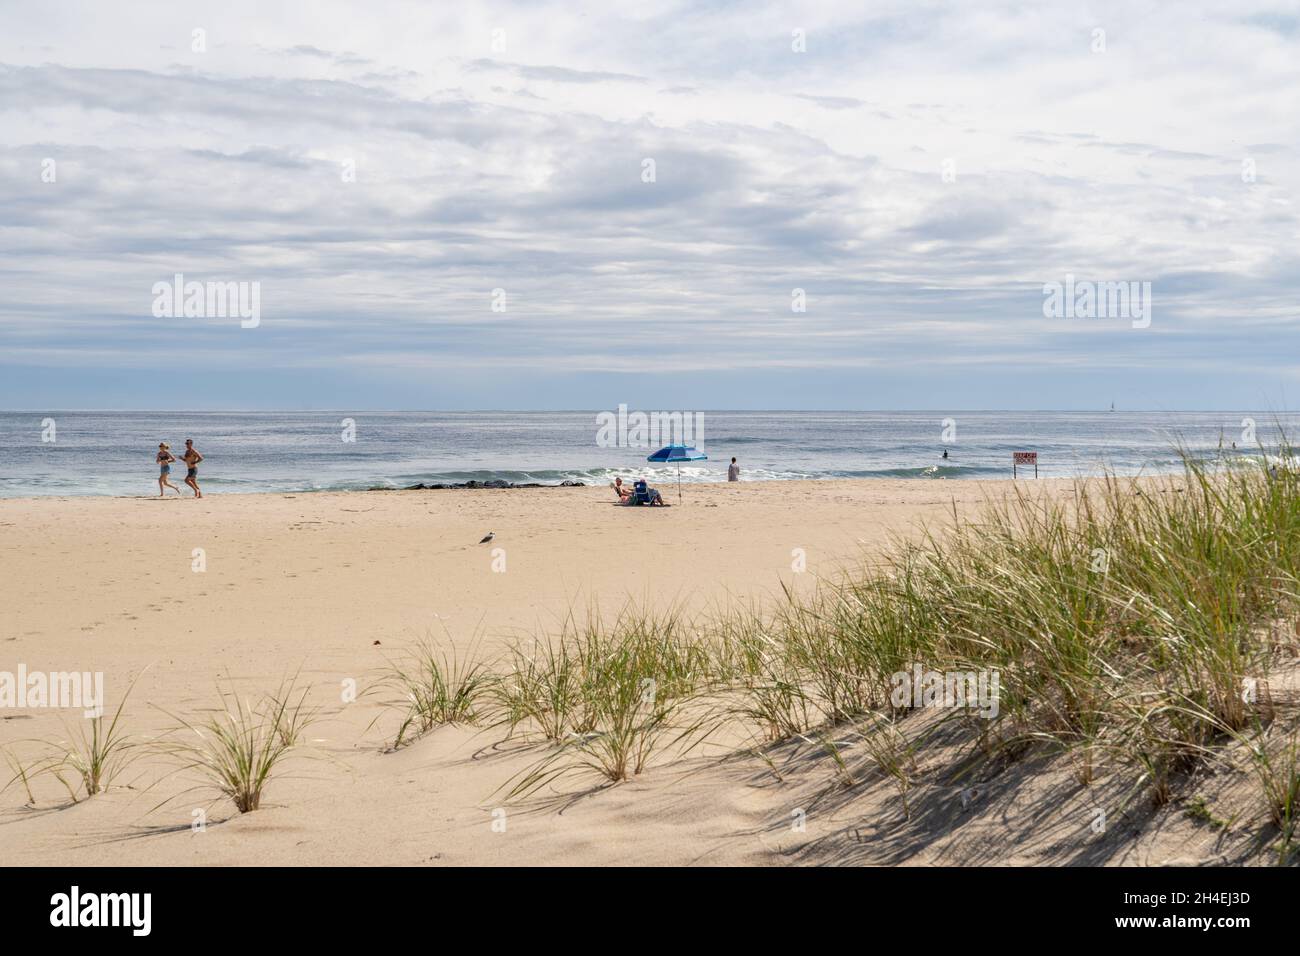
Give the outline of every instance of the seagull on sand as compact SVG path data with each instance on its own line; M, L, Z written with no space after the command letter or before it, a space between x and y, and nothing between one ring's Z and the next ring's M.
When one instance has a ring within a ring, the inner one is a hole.
M495 533L490 531L481 539L479 543L482 544L490 542L494 539Z

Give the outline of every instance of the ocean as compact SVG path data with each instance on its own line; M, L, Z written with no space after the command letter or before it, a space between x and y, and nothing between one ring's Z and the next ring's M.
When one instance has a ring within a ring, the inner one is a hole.
M650 466L644 459L656 447L606 447L598 442L598 412L280 412L0 412L0 497L59 495L156 495L157 443L167 440L178 455L189 437L206 458L199 472L203 490L222 493L327 491L500 479L512 482L607 484L616 475L675 481L676 466ZM743 480L905 478L927 480L1010 477L1014 451L1036 451L1041 477L1171 472L1180 469L1179 445L1198 457L1214 457L1220 447L1245 458L1278 453L1279 428L1294 438L1300 417L1272 412L967 412L699 411L704 440L695 442L709 459L681 466L682 482L724 481L729 458L737 456ZM185 467L173 466L172 481L180 486ZM347 419L356 440L347 441Z

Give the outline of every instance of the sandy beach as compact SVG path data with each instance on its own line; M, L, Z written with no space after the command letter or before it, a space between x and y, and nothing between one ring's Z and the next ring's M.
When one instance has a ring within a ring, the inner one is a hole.
M208 496L203 499L79 498L0 500L0 559L6 586L1 669L104 671L109 713L135 678L123 718L130 733L148 741L175 724L167 714L211 712L219 680L253 696L297 673L323 714L309 732L316 759L299 761L272 780L263 809L245 816L154 756L133 763L105 794L73 804L53 778L35 780L33 807L18 783L0 797L0 855L11 864L475 864L774 863L786 860L889 862L1060 862L1041 832L1012 852L1004 839L991 847L969 826L961 842L913 833L906 846L862 836L894 813L884 783L844 805L824 800L825 762L791 744L779 781L758 759L707 748L616 786L510 804L500 788L531 761L530 750L481 727L442 727L397 752L385 752L400 715L368 693L346 703L340 690L350 679L365 690L393 657L425 635L444 647L491 657L513 640L553 633L566 611L594 606L611 615L629 600L650 608L706 609L744 601L770 602L783 584L799 589L875 553L892 538L1006 492L1010 482L826 481L690 486L683 504L663 509L617 507L608 488ZM5 711L1 741L20 755L67 735L77 711ZM1054 776L1039 773L1007 800L1041 799ZM788 823L804 804L822 807L801 832ZM1146 850L1135 843L1117 862L1146 862ZM1060 495L1069 483L1041 481L1035 492ZM792 571L800 548L807 570ZM1157 852L1172 853L1166 833Z
M607 5L347 3L97 4L74 0L26 8L0 31L0 275L0 878L9 940L63 930L192 944L228 923L260 942L336 946L417 923L399 912L411 880L452 899L470 867L506 885L532 868L565 869L565 900L607 899L618 869L726 868L729 880L782 880L784 867L852 867L841 896L923 935L940 900L969 922L1046 938L1266 929L1290 918L1270 870L1300 867L1300 464L1293 239L1300 231L1296 14L1274 1L1178 9L1013 4ZM498 895L476 893L494 930ZM519 934L533 915L509 895Z

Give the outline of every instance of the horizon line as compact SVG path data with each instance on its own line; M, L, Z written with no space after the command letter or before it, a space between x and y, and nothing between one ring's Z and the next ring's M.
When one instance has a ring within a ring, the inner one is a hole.
M233 414L336 413L365 414L469 414L492 413L521 414L596 414L618 410L607 408L447 408L361 408L353 407L290 408L160 408L154 407L76 408L37 407L33 408L0 408L0 414L101 413ZM1278 415L1279 409L1239 407L1063 408L956 408L951 406L926 408L751 408L643 409L628 405L629 411L651 411L659 413L919 413L987 413L996 412L1019 413L1164 413L1265 412ZM1281 410L1286 414L1300 414L1300 410L1293 411Z

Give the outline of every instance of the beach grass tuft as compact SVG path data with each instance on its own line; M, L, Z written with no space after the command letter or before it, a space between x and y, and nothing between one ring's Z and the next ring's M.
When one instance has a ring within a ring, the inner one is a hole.
M109 787L117 774L134 756L136 743L122 730L120 722L125 695L107 726L102 715L87 719L88 728L79 724L70 739L59 763L51 768L51 773L63 783L75 800L75 788L69 785L63 775L68 770L88 797L99 794Z
M316 719L317 711L305 704L309 688L297 693L294 680L290 680L254 703L219 685L220 712L200 720L177 718L180 738L160 741L157 748L179 760L183 769L195 771L213 788L233 802L241 814L260 809L265 789L274 775L303 744L303 732Z
M1279 838L1277 845L1278 863L1285 866L1295 853L1296 832L1300 819L1300 737L1294 731L1277 745L1260 738L1253 742L1250 748L1252 763L1260 785L1260 790L1269 819L1278 832Z
M13 749L7 747L0 751L4 756L6 762L13 774L10 779L0 791L1 792L16 783L21 783L27 798L26 806L35 806L36 800L31 786L32 778L39 772L38 768L25 762Z
M32 780L48 774L58 780L73 803L98 795L108 789L119 774L142 755L139 742L124 731L123 711L135 683L133 678L111 718L106 721L102 712L70 727L65 722L66 738L56 741L34 740L42 754L29 762L23 762L13 750L5 749L6 762L15 773L5 788L17 782L21 783L27 795L29 805L36 804L32 789Z
M474 647L465 655L439 649L428 638L416 644L404 657L392 662L380 684L400 695L405 712L392 746L394 750L438 726L454 724L474 724L478 722L482 705L494 694L499 678L487 661L478 658Z
M613 784L643 773L655 752L676 747L680 755L705 738L718 717L701 704L714 679L706 643L675 610L657 614L628 606L609 624L594 610L580 624L571 615L560 634L544 645L536 644L526 653L516 646L511 672L503 676L498 704L501 722L509 724L512 733L525 727L553 746L510 783L512 796L530 793L568 774L586 772Z

